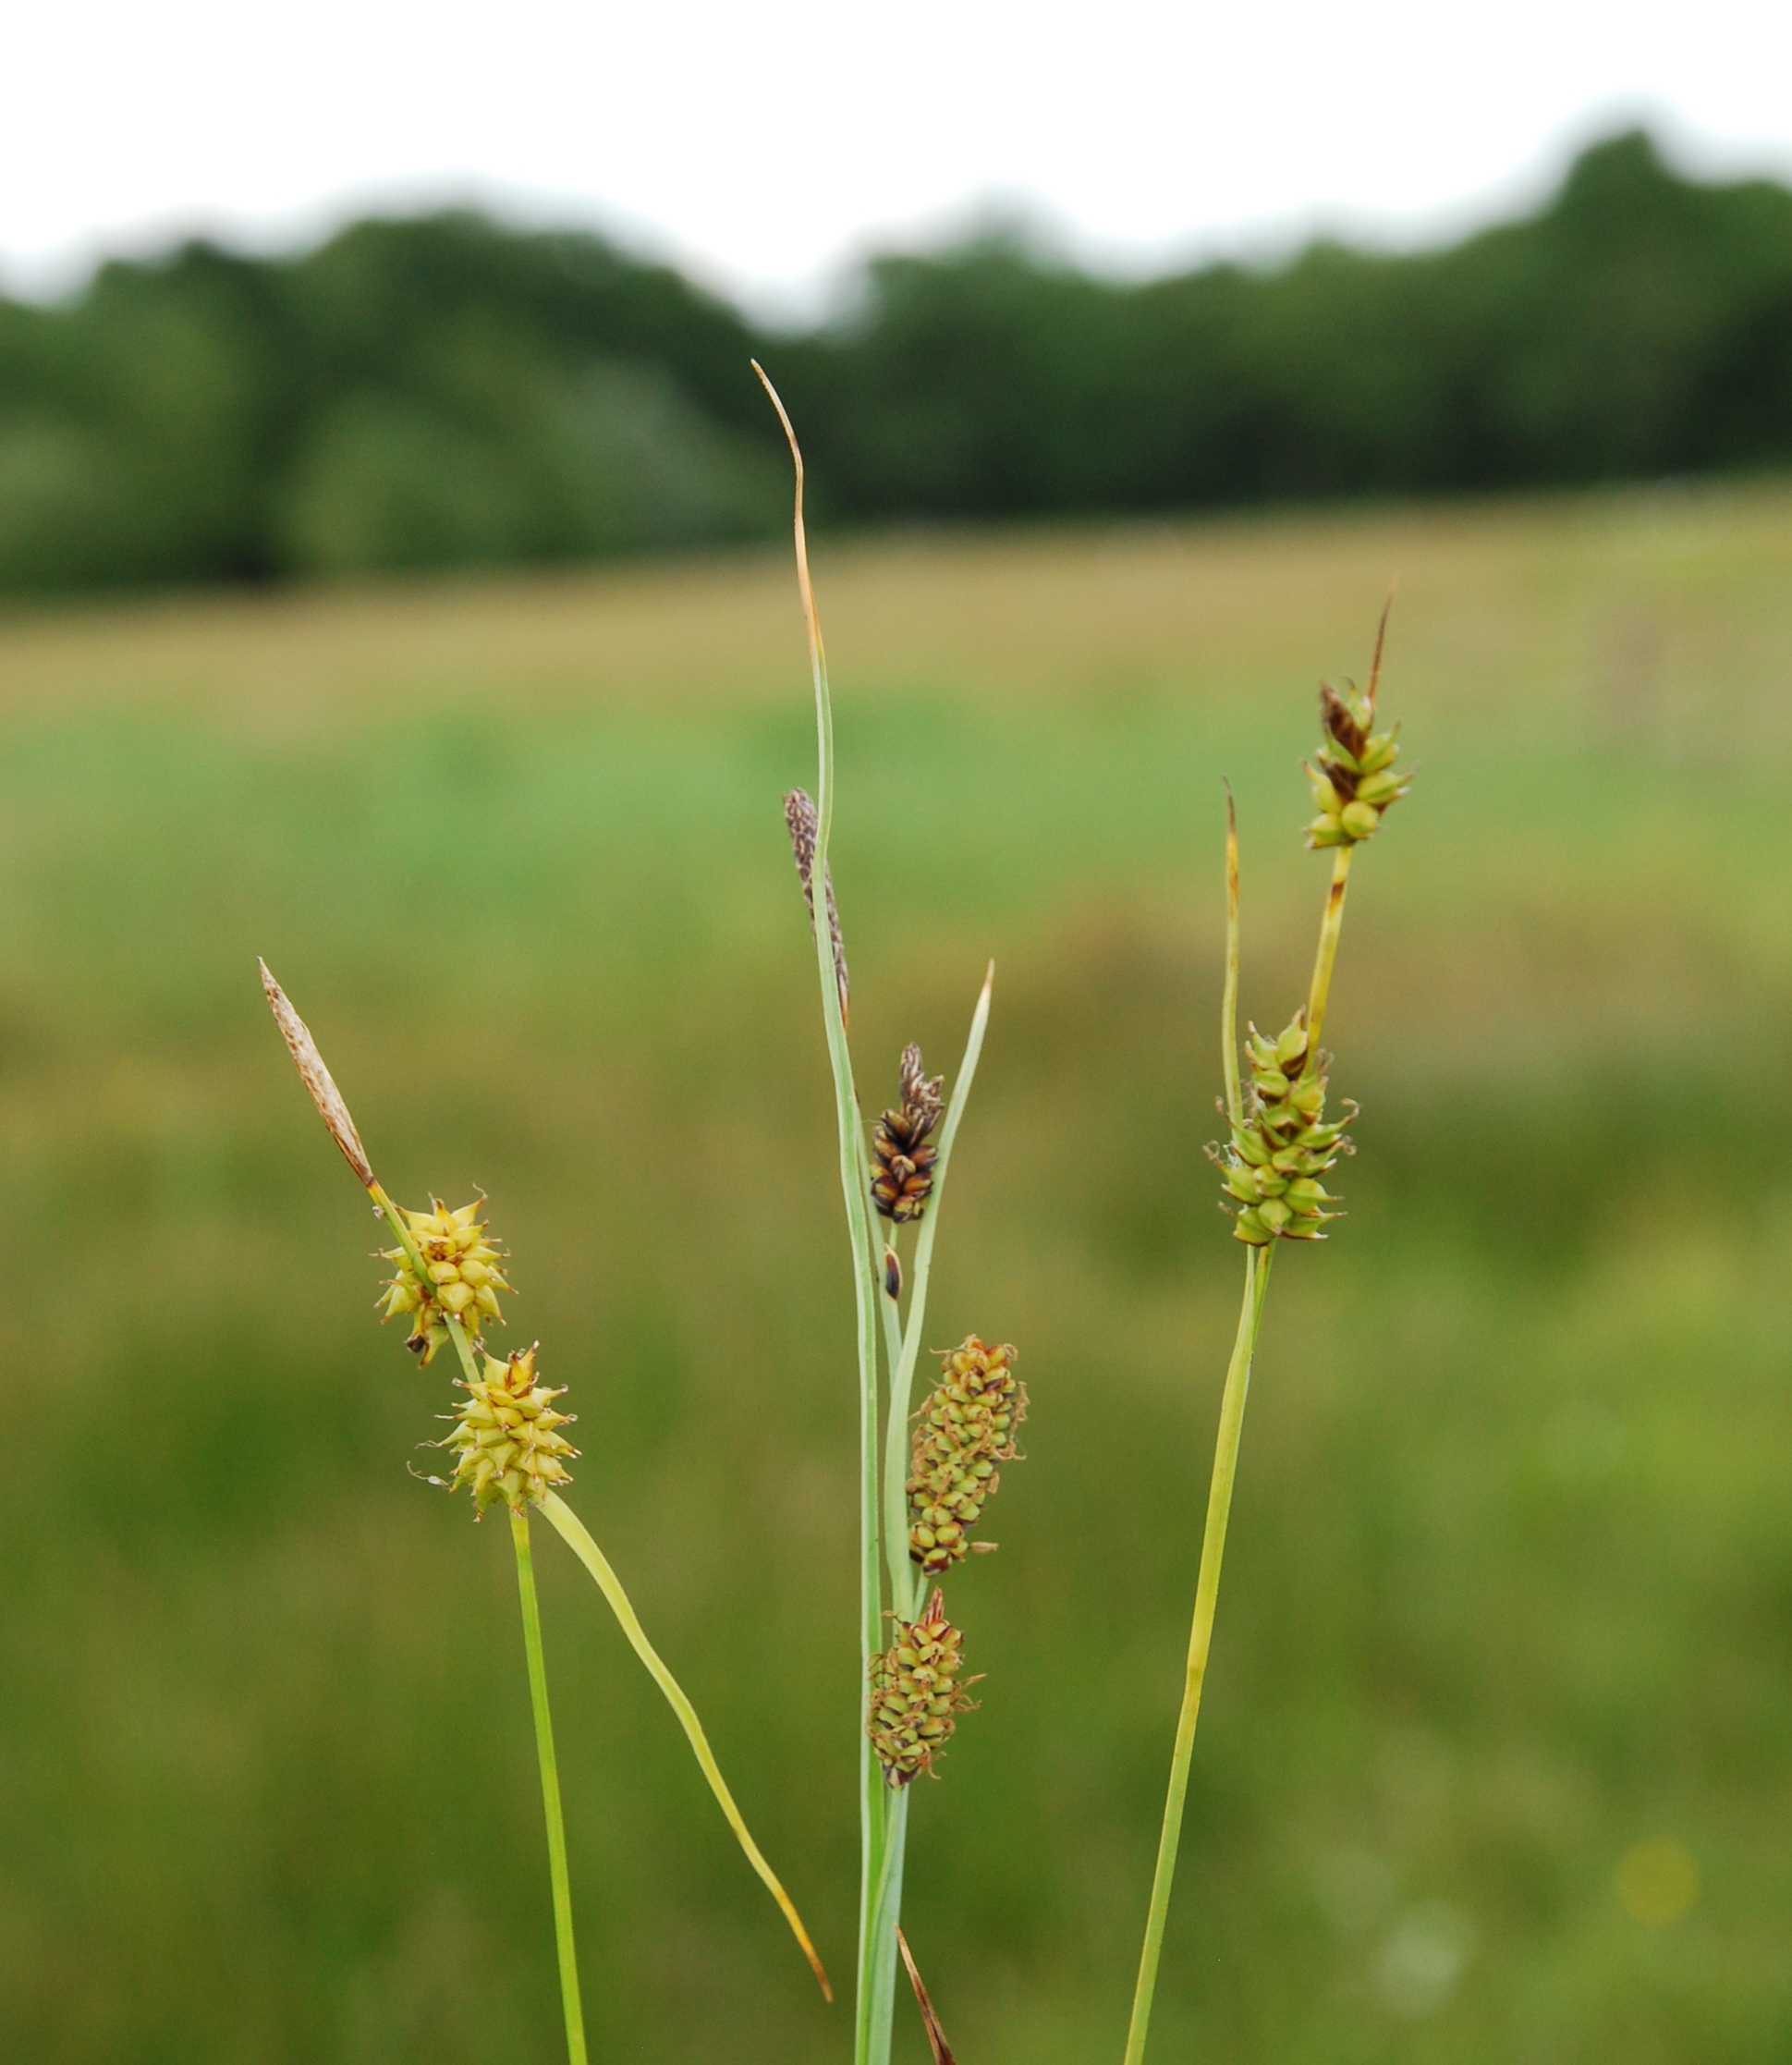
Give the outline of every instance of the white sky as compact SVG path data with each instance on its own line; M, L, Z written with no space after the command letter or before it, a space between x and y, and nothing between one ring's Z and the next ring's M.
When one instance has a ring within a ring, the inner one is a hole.
M1317 224L1405 241L1488 217L1540 192L1575 143L1624 117L1652 117L1689 165L1792 173L1792 6L1736 0L1502 0L1468 9L1443 0L915 0L873 10L839 0L63 0L11 3L6 22L0 129L0 274L16 287L53 290L100 250L143 250L193 227L266 246L309 238L363 207L472 197L534 219L591 221L644 241L763 308L811 306L829 270L875 244L927 237L994 203L1043 217L1080 256L1137 269L1213 251L1279 247Z

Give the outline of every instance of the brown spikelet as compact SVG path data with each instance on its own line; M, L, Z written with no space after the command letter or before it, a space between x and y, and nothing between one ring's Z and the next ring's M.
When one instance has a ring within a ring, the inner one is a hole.
M807 792L798 788L784 798L786 817L805 901L812 925L814 922L813 863L819 830L817 808ZM831 943L843 1018L849 1020L849 983L841 929L829 869L824 870L824 890Z
M372 1191L376 1180L349 1112L320 1055L311 1034L262 960L258 960L263 989L273 1013L305 1086L336 1144L362 1184Z
M911 1043L903 1053L900 1070L900 1106L882 1114L873 1133L872 1193L878 1213L900 1224L921 1217L933 1186L937 1149L927 1142L944 1112L940 1091L943 1079L926 1077L920 1046Z

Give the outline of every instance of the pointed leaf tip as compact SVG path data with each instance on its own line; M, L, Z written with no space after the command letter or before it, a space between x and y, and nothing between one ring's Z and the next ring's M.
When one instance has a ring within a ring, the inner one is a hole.
M917 2000L934 2060L934 2065L957 2065L902 1930L898 1924L896 1931L900 1952Z
M266 999L304 1084L332 1136L363 1186L372 1191L375 1178L350 1114L321 1057L311 1034L262 959L257 959Z

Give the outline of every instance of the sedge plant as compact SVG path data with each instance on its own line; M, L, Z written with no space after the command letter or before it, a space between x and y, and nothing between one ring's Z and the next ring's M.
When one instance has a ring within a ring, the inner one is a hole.
M966 1048L948 1099L912 1044L900 1057L896 1100L866 1135L849 1048L850 985L829 859L835 798L835 740L827 666L806 550L803 458L791 421L764 371L754 364L788 440L795 473L794 548L814 697L819 778L814 798L799 788L786 798L786 821L811 922L835 1096L839 1165L855 1285L859 1472L859 1634L864 1689L858 1720L860 1871L853 2057L856 2065L886 2065L890 2053L911 1783L933 1768L968 1701L961 1631L945 1617L944 1581L988 1544L974 1537L1026 1410L1026 1393L1014 1375L1015 1349L971 1337L943 1357L942 1375L910 1420L936 1235L950 1161L984 1040L994 978L992 963L973 1011ZM925 2007L931 2042L938 2026Z
M470 1492L476 1519L494 1505L506 1510L516 1562L528 1677L542 1787L562 2002L569 2065L588 2065L563 1816L532 1558L530 1514L540 1510L595 1581L632 1648L671 1706L716 1801L754 1871L774 1897L829 2000L830 1984L799 1914L745 1825L692 1705L648 1638L619 1579L591 1534L558 1494L578 1454L566 1431L573 1421L555 1404L565 1391L542 1383L533 1346L501 1360L485 1350L484 1329L502 1321L499 1293L510 1294L504 1261L481 1216L483 1199L452 1210L435 1199L421 1212L396 1206L376 1178L352 1118L309 1031L263 962L260 970L266 997L303 1082L336 1144L397 1243L381 1254L395 1271L384 1289L384 1316L409 1320L408 1347L423 1368L450 1345L461 1372L451 1433L434 1446L448 1450L456 1466L452 1479L429 1477L430 1484Z
M1236 1238L1245 1248L1242 1306L1222 1399L1180 1709L1124 2064L1142 2065L1179 1843L1196 1729L1211 1645L1252 1362L1274 1256L1281 1241L1324 1240L1326 1224L1339 1216L1322 1179L1352 1146L1344 1130L1358 1108L1347 1101L1341 1120L1325 1119L1329 1057L1320 1045L1354 855L1410 784L1398 766L1397 729L1376 730L1376 706L1388 612L1384 608L1366 692L1324 684L1320 692L1323 740L1313 764L1303 764L1319 811L1307 828L1307 845L1334 854L1307 1001L1277 1036L1266 1036L1251 1025L1241 1051L1236 1032L1239 963L1239 874L1236 813L1228 788L1226 853L1226 956L1221 1010L1226 1141L1208 1151L1218 1167Z

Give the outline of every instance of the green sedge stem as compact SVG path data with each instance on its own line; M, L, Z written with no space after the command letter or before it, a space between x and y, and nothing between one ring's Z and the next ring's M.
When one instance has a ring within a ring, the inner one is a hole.
M725 1782L693 1705L647 1637L620 1579L587 1529L556 1493L549 1492L541 1503L541 1509L597 1582L630 1644L672 1708L689 1742L703 1775L752 1868L774 1897L814 1971L826 1998L833 1999L828 1979L798 1912L751 1836Z
M1236 1127L1242 1123L1243 1108L1237 1030L1237 1009L1240 960L1238 852L1236 805L1227 782L1226 892L1226 935L1225 966L1222 1008L1223 1060L1226 1111L1229 1121Z
M954 1084L941 1132L933 1181L913 1258L913 1280L899 1360L893 1363L884 1469L885 1522L894 1599L898 1611L910 1621L918 1617L927 1590L924 1577L908 1558L908 1525L906 1486L908 1473L909 1401L922 1339L933 1256L953 1147L979 1063L990 1013L994 971L992 961L975 1008L964 1055Z
M897 1961L896 1930L899 1926L906 1858L909 1787L891 1790L879 1775L885 1795L885 1850L873 1902L871 1933L872 1940L872 1982L866 2021L872 2056L887 2060L891 2050Z
M1273 1249L1248 1252L1243 1304L1224 1391L1207 1511L1185 1681L1145 1934L1125 2055L1125 2065L1140 2065L1143 2058L1178 1847L1194 1740L1214 1620L1224 1552L1253 1356L1269 1277Z
M539 1608L533 1575L528 1514L513 1509L510 1516L517 1567L545 1817L561 1989L570 2065L586 2065L587 2056L572 1919L564 1821L544 1667Z
M845 1007L835 964L828 899L828 860L835 800L835 744L824 650L807 556L802 456L792 423L773 385L755 361L753 366L785 429L795 470L793 535L798 587L809 648L816 715L818 762L817 829L810 879L812 922L829 1056L835 1086L841 1176L854 1263L859 1403L860 1553L859 1607L861 1665L856 1697L855 1728L859 1742L861 1860L854 2065L883 2065L872 2054L872 1997L877 1958L871 1923L885 1857L889 1824L883 1800L883 1778L863 1726L872 1659L884 1646L878 1465L879 1419L877 1353L881 1294L871 1231L867 1164L847 1033ZM887 2022L883 2054L887 2057Z
M1354 846L1348 843L1336 849L1333 874L1323 917L1308 1009L1308 1049L1302 1075L1310 1078L1317 1073L1320 1043L1341 928L1347 883Z

